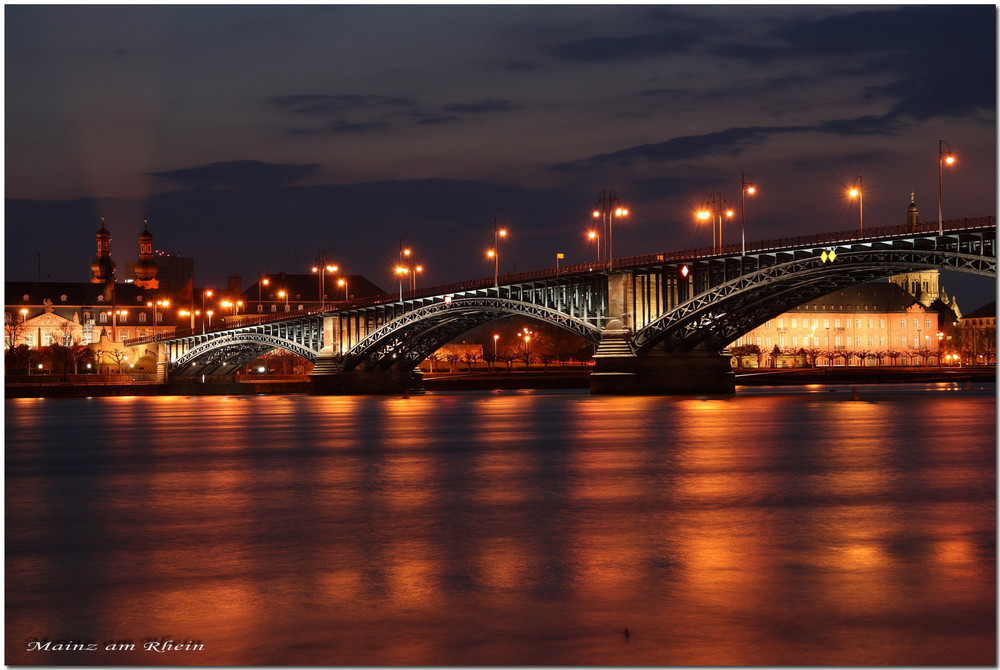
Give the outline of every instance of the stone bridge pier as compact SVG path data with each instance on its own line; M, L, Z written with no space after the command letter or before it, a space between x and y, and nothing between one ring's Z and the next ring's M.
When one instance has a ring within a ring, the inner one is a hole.
M627 313L627 306L633 303L631 293L633 284L627 272L608 276L608 314L621 316L608 321L601 335L601 340L594 356L595 367L590 379L590 389L593 394L623 395L688 394L731 394L735 392L735 377L728 352L696 349L682 352L670 351L662 342L645 350L635 351L632 340L631 315Z
M325 343L316 359L309 379L310 383L309 393L313 395L398 395L423 391L422 374L419 369L411 370L394 366L386 369L368 369L354 368L345 370L341 364L341 355L344 349L340 340L341 327L340 316L330 315L323 318L323 342Z

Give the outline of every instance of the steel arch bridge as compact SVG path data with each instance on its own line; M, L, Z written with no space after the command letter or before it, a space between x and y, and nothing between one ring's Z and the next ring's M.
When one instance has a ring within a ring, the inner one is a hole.
M339 375L349 371L407 373L437 348L476 326L511 315L524 315L558 326L598 344L597 359L603 356L605 369L619 359L719 351L746 332L793 307L851 285L924 269L944 269L996 277L995 220L991 217L951 221L940 230L936 222L758 242L740 248L706 249L650 255L505 276L495 283L492 277L425 289L410 294L338 303L327 310L266 317L246 316L208 333L178 333L157 341L171 377L229 373L273 348L285 349L315 363L314 375Z

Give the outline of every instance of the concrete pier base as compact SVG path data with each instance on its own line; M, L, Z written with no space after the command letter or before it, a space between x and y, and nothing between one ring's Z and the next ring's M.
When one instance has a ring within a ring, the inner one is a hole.
M309 378L311 395L402 395L423 393L422 373L418 370L404 371L395 369L385 370L333 370L316 372L315 368Z
M650 354L626 357L609 357L595 360L595 370L590 379L591 394L624 395L654 395L731 394L735 392L735 375L727 356L719 352L699 351L680 353L655 352Z

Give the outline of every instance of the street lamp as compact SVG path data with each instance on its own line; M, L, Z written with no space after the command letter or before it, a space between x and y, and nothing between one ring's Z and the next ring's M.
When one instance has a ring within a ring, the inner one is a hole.
M338 286L343 286L344 290L344 300L347 301L349 300L348 293L348 282L346 278L341 278L337 281Z
M211 319L215 311L211 310L207 310L206 313L208 317L208 327L211 328ZM204 326L204 321L203 324Z
M285 301L286 308L285 312L289 311L288 294L287 290L283 290L278 292L278 294L279 298L283 298Z
M587 236L588 240L592 241L596 243L596 261L600 263L600 236L596 230L589 230Z
M746 241L745 237L746 217L746 195L755 195L756 189L749 176L745 173L741 173L741 226L742 254L746 255Z
M202 295L202 314L206 314L206 297L210 298L214 293L210 290L203 290ZM205 322L203 317L202 322L202 333L205 334Z
M702 221L710 221L712 226L712 253L721 253L723 241L723 224L726 219L732 219L734 212L724 197L722 193L712 193L701 210L696 213L697 218Z
M613 257L613 225L615 217L621 218L629 215L629 210L621 206L621 200L617 193L613 188L602 192L601 198L598 202L600 208L593 212L593 217L601 220L606 241L606 254L609 265Z
M854 185L848 192L849 198L857 198L859 203L859 228L863 233L863 180L862 176L858 176Z
M504 228L499 228L498 223L495 218L494 223L494 247L488 251L486 256L494 261L495 277L495 286L498 287L499 283L498 279L499 275L499 244L501 239L507 237L508 231Z
M319 277L319 296L318 301L322 307L325 307L325 300L326 296L325 291L325 272L337 272L338 266L323 263L325 259L320 259L320 265L312 267L312 273L318 273Z
M939 140L939 195L938 212L939 234L943 234L943 218L942 214L943 206L943 173L945 164L952 165L956 162L956 158L952 152L949 144L943 140ZM947 152L944 148L947 147Z
M399 282L399 300L402 301L403 299L403 275L406 275L408 273L408 269L398 264L395 269L396 274Z
M164 307L169 307L170 303L168 300L160 300L155 302L148 302L146 306L151 307L152 313L152 328L153 340L156 340L157 306Z
M262 312L262 287L270 284L269 278L265 277L258 281L258 312ZM204 310L204 304L203 307Z

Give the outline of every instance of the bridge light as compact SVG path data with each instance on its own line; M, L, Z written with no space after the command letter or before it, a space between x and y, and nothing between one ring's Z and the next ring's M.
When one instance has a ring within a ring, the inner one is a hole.
M452 297L451 295L448 295L444 296L444 302L446 305L450 305L452 301Z
M687 265L682 265L679 270L679 272L682 278L687 278L690 273L690 267Z

